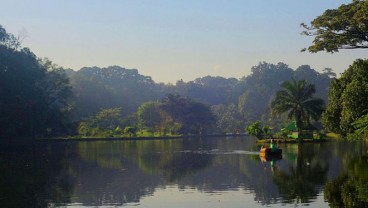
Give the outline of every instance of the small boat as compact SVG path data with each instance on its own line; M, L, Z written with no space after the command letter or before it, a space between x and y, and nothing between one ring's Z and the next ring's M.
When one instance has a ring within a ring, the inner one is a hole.
M260 158L262 162L278 161L279 160L283 159L282 156L282 154L276 155L261 155L260 153Z
M282 150L277 148L276 150L275 148L275 152L274 150L273 152L271 148L262 147L260 150L259 155L262 156L275 156L280 155L282 154Z

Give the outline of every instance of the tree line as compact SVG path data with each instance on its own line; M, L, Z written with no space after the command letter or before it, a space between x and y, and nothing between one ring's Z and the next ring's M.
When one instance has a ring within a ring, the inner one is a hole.
M240 79L208 76L185 82L181 79L174 84L155 83L149 76L140 75L137 69L126 69L119 66L111 66L106 68L92 67L85 67L77 71L57 66L47 59L40 59L28 49L21 46L19 39L0 26L0 136L3 140L15 138L31 138L74 135L90 136L124 134L132 135L144 132L154 135L189 134L224 133L242 133L245 127L257 120L278 130L289 121L288 110L277 117L273 116L271 103L288 80L304 80L315 88L315 95L327 103L326 109L322 114L322 124L325 129L352 138L366 138L368 130L367 83L368 60L356 60L338 79L332 69L326 68L320 73L306 64L294 69L283 63L274 64L262 62L251 68L251 74ZM311 52L325 51L333 53L341 49L365 48L368 42L367 25L368 2L355 0L351 3L328 11L312 21L310 26L301 24L306 29L303 34L316 37L312 45L307 49ZM322 127L318 122L314 125Z
M328 131L336 132L351 139L368 139L368 108L366 104L368 100L368 87L367 82L368 60L357 59L338 79L333 79L329 91L327 108L322 115L322 121L324 128ZM306 29L302 34L314 37L312 45L301 51L308 51L314 53L324 51L331 53L339 52L339 50L348 49L364 49L368 48L368 1L364 0L353 0L351 3L342 5L335 9L327 9L324 13L313 20L309 25L303 23L300 25Z
M1 134L3 138L33 137L31 138L71 135L96 136L133 135L139 134L146 135L171 135L194 134L223 133L242 133L247 124L255 120L269 121L269 103L272 97L279 88L281 83L292 78L298 79L304 78L316 85L319 90L321 97L327 97L327 89L333 75L331 71L319 73L307 65L301 66L294 70L283 63L273 64L262 62L252 68L252 73L248 76L239 79L207 76L187 82L180 80L174 85L154 82L150 77L142 75L135 69L127 69L117 66L111 66L106 68L92 67L85 67L77 71L60 68L47 59L40 59L27 48L21 48L15 37L7 32L2 27L1 62Z
M179 97L179 95L169 94L160 101L151 101L143 103L133 114L126 118L122 116L122 109L120 108L104 109L96 114L98 115L89 118L81 123L78 128L78 133L83 136L89 137L97 136L110 137L119 136L171 136L187 134L196 135L200 135L207 134L207 131L213 129L215 122L215 116L209 107L206 105L188 98Z
M39 58L27 48L21 48L18 40L14 35L7 33L5 29L0 26L0 125L0 138L6 140L10 140L14 138L35 138L41 136L48 136L51 132L57 134L62 133L68 133L69 130L67 113L71 110L69 99L71 98L72 88L69 84L69 79L63 69L54 65L48 60Z

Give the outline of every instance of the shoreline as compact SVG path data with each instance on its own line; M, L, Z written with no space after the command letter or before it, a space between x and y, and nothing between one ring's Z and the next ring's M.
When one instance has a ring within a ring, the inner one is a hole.
M331 140L325 138L323 139L304 139L300 142L297 140L299 139L275 139L273 140L277 143L317 143L327 142ZM259 144L270 143L271 139L263 139L259 140L256 140L256 143Z
M69 138L65 137L55 138L49 138L39 139L33 140L36 142L69 142L90 141L130 141L151 140L163 140L180 139L191 138L212 137L240 137L249 136L246 134L212 134L210 135L186 135L172 136L168 136L152 137L154 136L148 137L100 137L92 138L94 137L88 138Z

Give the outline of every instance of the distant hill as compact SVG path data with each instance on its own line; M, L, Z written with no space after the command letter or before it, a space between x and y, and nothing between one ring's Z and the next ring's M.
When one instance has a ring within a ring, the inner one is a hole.
M160 100L167 94L176 94L196 100L212 106L234 106L239 114L245 115L249 121L260 120L262 116L269 113L269 104L274 95L280 88L281 83L293 78L297 80L304 79L315 85L317 90L316 96L320 97L327 101L328 88L331 78L327 73L322 73L318 72L307 65L301 66L294 70L284 63L273 64L262 62L252 68L252 73L248 76L239 79L207 76L187 82L181 80L177 81L175 85L159 83L155 83L150 77L139 74L138 70L134 69L127 69L117 66L111 66L106 68L92 67L85 67L77 71L69 70L65 70L70 78L75 98L74 118L78 120L82 118L92 116L102 109L107 108L122 107L125 114L129 114L135 111L143 102Z
M252 73L248 76L241 79L236 90L239 93L238 106L241 112L246 113L249 120L259 120L263 114L269 110L269 105L276 92L280 90L280 85L285 81L293 79L298 80L306 80L310 83L314 84L316 88L316 97L319 97L323 99L327 102L328 89L331 79L329 75L325 73L320 73L313 69L308 65L303 65L294 70L284 63L273 64L262 62L252 68Z
M76 72L68 73L69 74L75 97L75 108L74 112L76 118L87 117L93 115L102 109L106 108L123 107L123 111L127 113L135 111L138 106L144 102L160 99L162 95L156 83L150 77L139 74L136 69L127 69L117 66L111 66L106 68L92 67L85 67Z

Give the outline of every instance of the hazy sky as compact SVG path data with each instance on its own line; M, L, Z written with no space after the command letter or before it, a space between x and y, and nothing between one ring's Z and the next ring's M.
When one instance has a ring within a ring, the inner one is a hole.
M368 54L368 50L348 50L333 54L322 52L315 54L301 53L300 49L308 46L313 39L300 35L302 22L308 23L329 8L337 8L340 4L352 2L347 0L190 0L0 0L0 24L10 33L17 34L21 31L26 31L27 37L22 44L30 48L38 57L47 57L60 66L77 70L85 66L94 66L105 67L113 65L138 69L140 73L151 77L158 82L175 82L180 79L187 81L207 75L239 78L249 74L252 67L262 61L273 63L284 62L294 68L307 63L320 72L324 67L331 67L339 74L357 58L365 58Z

